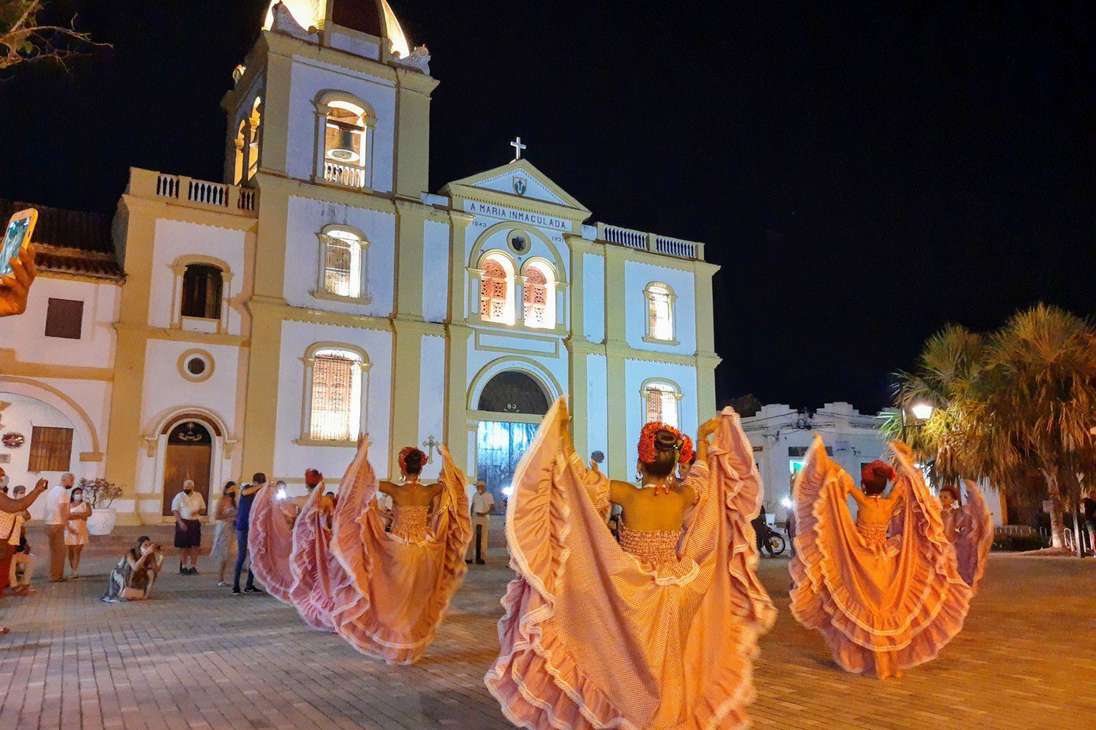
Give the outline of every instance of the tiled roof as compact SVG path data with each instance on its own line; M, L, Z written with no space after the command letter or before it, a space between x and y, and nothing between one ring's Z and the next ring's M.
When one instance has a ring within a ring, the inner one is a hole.
M30 203L0 199L0 226L14 213L32 207L39 211L33 239L37 250L36 263L41 270L108 278L120 278L124 275L115 254L111 237L111 221L109 216L99 213L61 209Z

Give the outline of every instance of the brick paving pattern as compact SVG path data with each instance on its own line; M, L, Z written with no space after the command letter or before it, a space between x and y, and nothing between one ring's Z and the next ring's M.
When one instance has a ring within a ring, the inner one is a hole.
M109 605L97 601L116 555L98 554L86 558L81 581L53 585L37 582L40 592L30 598L3 598L0 617L14 631L0 640L0 730L64 728L184 729L309 728L508 728L481 679L497 650L495 624L501 612L498 601L510 575L498 550L491 564L471 571L425 660L412 667L389 667L356 654L342 639L308 630L291 609L266 596L232 596L208 569L198 577L179 576L173 557L150 602ZM881 682L852 676L834 667L819 636L798 626L788 612L786 560L764 560L762 574L781 611L777 626L764 639L756 670L758 700L751 711L757 728L975 728L1096 727L1096 561L994 556L982 594L977 598L963 633L931 664L908 672L903 679Z

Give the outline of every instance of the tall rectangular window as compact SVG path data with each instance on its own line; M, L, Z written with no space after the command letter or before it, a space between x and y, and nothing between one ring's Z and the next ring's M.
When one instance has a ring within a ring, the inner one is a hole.
M667 285L657 283L649 284L645 292L647 303L647 338L655 340L671 342L674 338L673 307L673 294Z
M83 302L79 300L73 300L49 298L48 302L45 329L45 336L52 337L74 339L80 339L82 334L82 322Z
M673 427L678 428L678 410L677 405L678 399L676 390L668 384L651 384L645 389L646 422L660 422Z
M364 240L354 233L338 230L333 230L321 235L322 249L322 286L324 291L332 295L349 298L361 298L363 274L362 269Z
M32 432L28 468L29 472L63 472L69 470L71 461L71 456L73 429L69 428L34 426Z
M315 440L330 440L347 441L355 438L360 414L360 396L357 372L358 361L341 353L325 353L316 355L312 368L310 429L310 437Z
M223 273L219 267L205 264L192 264L185 267L183 277L181 316L188 317L219 320L221 316Z

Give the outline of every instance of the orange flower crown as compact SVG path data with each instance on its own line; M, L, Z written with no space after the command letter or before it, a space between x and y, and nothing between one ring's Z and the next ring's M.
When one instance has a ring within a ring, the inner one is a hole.
M425 464L427 460L426 454L417 448L412 446L406 446L399 453L398 460L399 466L402 472L406 473L407 464L406 463L407 457L414 453L418 453L421 457L420 463Z
M675 447L678 462L688 463L692 460L693 452L693 445L690 438L673 427L661 422L649 422L642 429L638 445L639 460L645 463L653 463L657 457L657 451L655 445L655 438L657 433L664 430L669 432L675 436L677 443Z
M861 480L870 484L878 484L881 482L883 487L889 481L894 481L897 477L897 473L891 465L881 460L876 460L870 463L862 465L861 470Z

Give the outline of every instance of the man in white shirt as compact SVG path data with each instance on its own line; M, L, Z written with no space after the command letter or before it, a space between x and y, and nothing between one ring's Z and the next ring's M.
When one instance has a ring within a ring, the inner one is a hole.
M45 521L50 553L50 568L49 573L51 582L61 582L65 580L64 571L66 557L65 532L68 526L70 495L75 479L73 473L66 473L61 476L60 483L50 488L46 495Z
M201 544L201 528L200 515L207 507L202 495L194 489L194 482L188 479L183 482L183 490L174 497L171 508L176 520L176 527L174 545L181 550L180 563L180 575L198 575L196 566Z
M484 481L478 481L476 485L476 492L471 499L471 519L473 531L473 539L469 545L465 563L472 563L473 545L475 556L475 564L485 564L487 555L490 515L494 505L494 499L492 494L488 492Z

